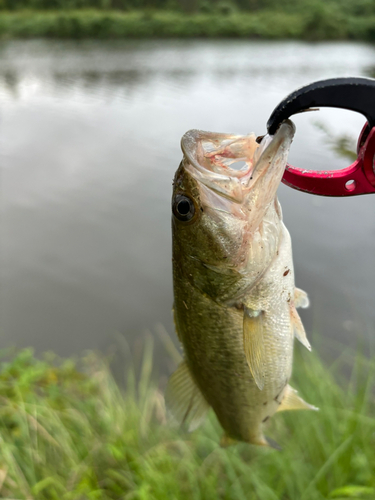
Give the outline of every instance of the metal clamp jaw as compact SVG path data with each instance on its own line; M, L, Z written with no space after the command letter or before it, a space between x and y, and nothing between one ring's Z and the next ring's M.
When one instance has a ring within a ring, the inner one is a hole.
M366 117L367 122L361 132L357 146L357 159L347 168L337 171L333 170L317 171L296 168L287 164L282 181L286 185L304 192L325 196L351 196L363 194L375 193L375 80L364 78L336 78L317 82L301 88L289 95L276 107L267 123L268 134L273 135L282 121L295 114L310 108L323 107L333 107L351 110L361 113Z

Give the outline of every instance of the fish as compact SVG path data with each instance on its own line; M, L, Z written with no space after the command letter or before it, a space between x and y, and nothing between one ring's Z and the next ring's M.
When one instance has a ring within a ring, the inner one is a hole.
M194 431L204 420L211 407L224 431L220 444L226 446L238 442L277 447L264 433L264 425L276 412L298 409L318 409L303 400L288 383L292 373L293 349L295 336L309 351L311 347L296 308L309 306L309 299L305 292L295 287L295 283L290 235L283 222L281 209L276 193L285 169L289 150L296 129L291 120L285 120L273 136L237 135L190 130L181 139L183 158L173 180L172 212L174 319L176 333L183 347L184 359L169 379L165 395L167 408L174 421Z

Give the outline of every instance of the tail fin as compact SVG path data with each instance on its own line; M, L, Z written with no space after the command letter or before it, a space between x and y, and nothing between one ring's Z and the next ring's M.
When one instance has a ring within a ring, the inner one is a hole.
M281 451L282 449L273 439L266 437L261 433L256 437L254 437L249 441L249 445L250 444L261 446L268 447Z
M276 450L281 451L282 451L282 447L275 441L272 439L268 437L265 438L265 439L269 447L270 447Z
M224 433L220 441L220 445L222 448L226 448L237 443L237 441L229 436L225 433Z

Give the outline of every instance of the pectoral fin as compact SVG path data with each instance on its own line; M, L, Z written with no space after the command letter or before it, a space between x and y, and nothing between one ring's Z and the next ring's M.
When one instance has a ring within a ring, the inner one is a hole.
M298 288L295 288L294 295L294 303L296 308L305 308L309 307L310 302L308 296L306 292Z
M307 338L306 333L299 315L294 305L290 305L290 313L291 321L294 332L295 337L310 351L311 351L311 346Z
M181 425L187 424L189 433L199 427L204 420L209 409L209 405L204 398L191 375L188 367L186 361L182 361L178 368L171 376L168 383L165 395L166 405L174 421Z
M243 337L245 356L251 372L256 384L261 391L264 387L264 364L265 352L263 338L263 324L264 320L262 311L255 311L244 307L243 332Z
M314 406L309 404L299 397L296 390L289 385L287 385L282 401L277 410L277 411L298 410L313 410L318 411L319 409Z

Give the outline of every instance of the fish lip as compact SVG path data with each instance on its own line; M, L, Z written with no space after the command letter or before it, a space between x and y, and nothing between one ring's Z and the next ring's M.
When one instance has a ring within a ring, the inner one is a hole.
M274 164L274 159L283 153L282 149L284 145L288 151L295 132L295 126L290 120L286 120L280 126L274 135L265 135L259 145L256 141L256 137L253 133L245 136L230 134L206 132L198 129L192 129L185 133L181 140L181 148L185 156L184 167L196 180L221 196L237 203L243 203L247 195L264 175L268 170L276 170L280 173ZM229 163L233 160L246 162L248 168L236 170L227 165L224 165L215 158L218 157L229 158ZM220 152L230 152L232 146L237 147L241 153L241 143L244 144L246 155L245 161L243 154L239 158L229 155L220 156ZM210 142L217 147L218 154L204 152L204 141ZM213 161L209 160L214 157Z
M282 149L286 150L286 154L288 153L290 145L293 139L296 129L294 124L290 119L283 121L274 135L270 135L266 134L261 141L259 148L255 151L253 159L254 163L254 166L251 177L248 182L247 187L251 189L261 176L273 168L272 162L278 155L283 153ZM263 167L269 163L269 167Z
M260 143L260 147L256 151L254 156L256 160L256 163L259 163L260 158L265 152L269 153L273 151L274 154L276 154L280 146L289 140L291 142L294 136L296 129L295 125L291 120L287 119L281 124L277 130L274 135L265 134L262 139Z
M272 143L273 148L277 143L278 145L282 142L289 136L293 137L296 129L294 124L291 120L287 119L280 125L275 134L271 135L267 134L263 136L262 140L259 142L260 146L259 150L261 150L263 145L263 149L270 147Z

